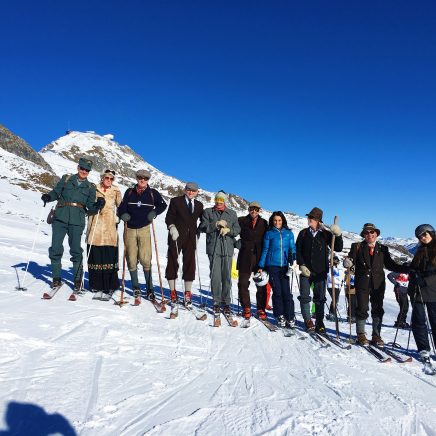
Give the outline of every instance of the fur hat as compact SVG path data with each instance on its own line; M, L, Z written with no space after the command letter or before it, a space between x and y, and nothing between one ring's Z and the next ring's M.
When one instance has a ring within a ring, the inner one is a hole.
M223 191L219 191L215 196L215 201L219 199L220 200L221 200L225 203L227 203L228 199L228 198L225 192Z
M314 207L306 216L320 222L321 223L323 223L322 219L323 215L323 211L319 208L318 207Z
M360 234L361 237L364 237L365 233L365 232L370 231L375 231L377 234L378 237L380 235L380 231L374 224L370 223L365 223L362 230Z

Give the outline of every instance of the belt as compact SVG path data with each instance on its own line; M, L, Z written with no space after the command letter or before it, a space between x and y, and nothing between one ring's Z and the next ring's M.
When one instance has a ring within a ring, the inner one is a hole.
M60 207L69 206L78 207L83 209L84 207L85 206L80 203L72 202L66 202L57 205L59 206L56 207Z

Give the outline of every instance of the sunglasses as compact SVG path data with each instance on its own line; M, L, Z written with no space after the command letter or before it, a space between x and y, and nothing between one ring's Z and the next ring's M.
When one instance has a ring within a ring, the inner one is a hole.
M113 180L113 177L109 176L105 176L104 179L105 180Z
M103 172L106 173L112 173L113 175L114 177L116 173L115 172L115 171L108 169L107 169Z
M428 231L426 231L422 233L418 236L418 239L420 239L427 236L429 234Z
M260 209L257 207L249 207L249 211L255 211L259 212Z
M147 181L150 179L146 177L137 177L137 180L143 180Z
M90 171L90 170L81 166L79 166L79 170L84 171L89 173Z
M368 230L370 231L366 231L365 230L364 235L368 235L372 234L370 235L377 233L373 230Z

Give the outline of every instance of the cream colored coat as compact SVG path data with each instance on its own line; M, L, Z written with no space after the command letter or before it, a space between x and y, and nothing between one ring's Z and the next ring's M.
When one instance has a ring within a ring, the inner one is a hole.
M86 240L87 244L90 244L92 238L92 246L117 246L118 244L117 230L116 225L117 221L116 210L122 199L121 193L118 187L113 185L109 188L107 188L105 193L103 186L100 183L97 187L97 197L103 197L106 203L104 207L100 212L97 223L97 215L90 216L88 220L87 238Z

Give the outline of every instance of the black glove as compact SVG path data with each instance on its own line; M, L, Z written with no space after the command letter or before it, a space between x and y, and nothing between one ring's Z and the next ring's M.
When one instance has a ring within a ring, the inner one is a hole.
M51 198L49 194L46 193L41 196L41 199L44 203L44 208L46 205L46 203L51 201Z
M95 203L94 202L94 206L97 210L101 210L105 205L105 199L101 197L98 197Z
M147 218L147 220L151 222L157 215L155 211L156 210L152 210L148 213Z
M120 219L124 221L124 222L128 222L131 218L130 214L126 213L123 213L120 217Z

